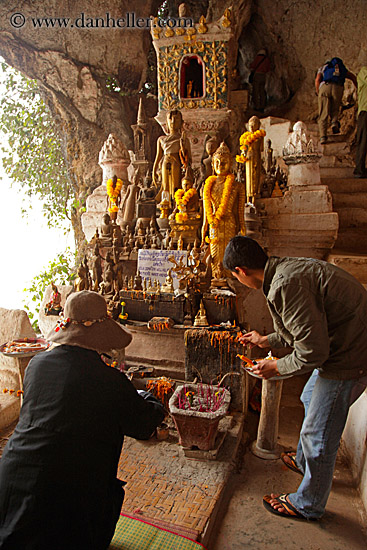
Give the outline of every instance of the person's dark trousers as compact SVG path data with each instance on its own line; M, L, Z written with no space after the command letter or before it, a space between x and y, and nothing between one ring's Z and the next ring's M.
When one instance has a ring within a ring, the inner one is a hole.
M366 162L367 148L367 111L360 111L357 122L356 151L356 166L354 171L354 175L359 176L367 176Z

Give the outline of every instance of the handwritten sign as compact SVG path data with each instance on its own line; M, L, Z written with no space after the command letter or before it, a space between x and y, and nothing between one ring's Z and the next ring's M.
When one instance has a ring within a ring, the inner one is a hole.
M187 265L187 251L167 250L140 249L138 256L138 269L142 278L150 278L153 283L155 278L161 285L165 282L167 275L167 271L176 265L167 259L172 255L179 264L180 258L183 257L183 265ZM176 274L171 270L171 275L173 279L173 285L175 289L178 288L178 282Z

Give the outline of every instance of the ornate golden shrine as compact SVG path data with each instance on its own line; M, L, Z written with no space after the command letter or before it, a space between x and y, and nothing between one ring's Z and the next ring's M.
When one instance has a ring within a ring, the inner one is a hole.
M194 164L199 164L205 137L208 133L221 133L221 139L225 139L233 128L231 105L231 91L234 86L234 71L236 63L237 45L234 36L231 11L227 9L218 21L207 23L203 15L194 26L186 28L178 27L174 29L152 29L153 43L157 54L158 70L158 100L159 110L156 119L165 131L166 112L175 109L181 110L184 122L184 129L190 136ZM244 100L243 111L248 104Z

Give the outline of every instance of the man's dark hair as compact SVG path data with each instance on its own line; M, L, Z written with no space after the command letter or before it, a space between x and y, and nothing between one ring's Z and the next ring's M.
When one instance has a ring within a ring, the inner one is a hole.
M224 255L223 262L224 268L234 272L236 267L245 267L251 269L264 269L265 266L268 259L267 255L261 246L254 240L248 237L238 235L231 239L227 246Z

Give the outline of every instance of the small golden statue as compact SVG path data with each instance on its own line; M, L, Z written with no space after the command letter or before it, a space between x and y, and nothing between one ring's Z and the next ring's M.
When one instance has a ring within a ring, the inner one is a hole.
M252 143L249 145L246 156L247 156L246 167L246 187L247 201L253 204L255 199L260 193L261 158L261 153L263 150L263 146L264 140L263 136L265 132L260 130L260 119L256 116L252 116L249 121L249 131L254 138L258 136L258 139L253 139Z
M199 201L199 197L197 191L193 186L194 176L190 165L186 171L185 176L182 181L182 189L178 189L175 193L175 200L176 206L169 218L169 224L171 228L171 234L175 242L182 242L182 247L194 243L198 235L199 229L201 225L201 215Z
M201 300L199 310L195 318L194 322L194 326L197 327L201 327L208 326L209 324L206 315L206 311L203 302L203 300Z
M191 164L191 151L190 142L182 131L183 121L181 112L177 110L172 110L167 113L167 117L168 135L158 137L157 150L155 161L153 167L153 182L158 188L159 177L158 173L160 168L161 176L161 188L156 198L157 202L169 201L170 204L173 200L175 191L180 188L181 176L181 166L186 167Z
M231 171L232 158L227 145L223 142L213 156L213 167L216 175L210 176L206 180L203 193L204 203L204 217L202 231L202 247L209 242L209 250L212 272L212 286L219 287L227 287L226 277L231 275L225 273L222 263L225 249L230 239L240 232L245 235L244 207L245 203L245 187L237 181Z
M167 272L167 277L166 275L165 283L162 284L161 288L161 292L164 293L174 293L173 279L171 275L172 270L170 268Z
M193 175L192 168L188 166L185 176L182 181L182 189L177 190L174 197L176 205L172 213L169 218L174 220L178 223L184 223L191 219L195 219L198 217L199 209L199 199L197 191L193 186Z
M200 34L204 34L207 33L208 29L208 28L206 24L206 20L204 16L202 15L199 20L198 31Z

